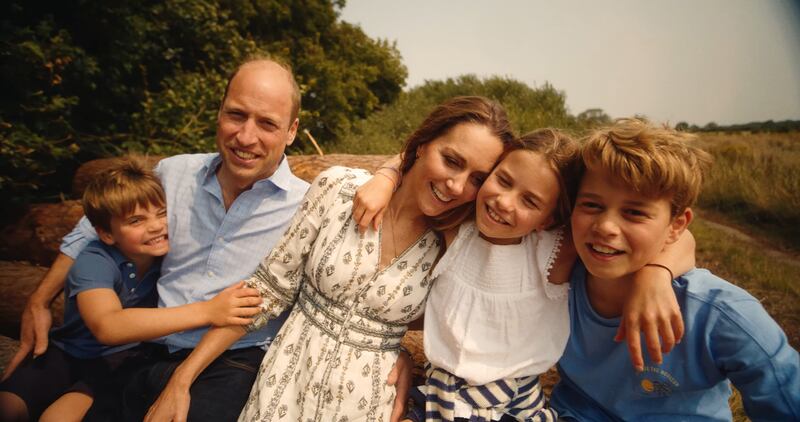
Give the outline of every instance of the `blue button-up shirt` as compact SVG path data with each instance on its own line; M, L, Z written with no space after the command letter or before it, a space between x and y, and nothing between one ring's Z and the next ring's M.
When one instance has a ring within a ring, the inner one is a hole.
M117 295L123 308L140 307L154 307L156 303L156 281L159 276L160 259L155 261L141 278L137 280L135 264L126 258L116 247L107 245L98 241L91 241L78 256L68 275L64 291L65 300L64 323L51 331L51 341L71 356L82 359L90 359L124 350L135 345L107 346L99 342L90 331L80 315L77 303L77 294L92 289L104 288L113 290Z
M162 160L156 167L167 197L170 251L163 261L161 277L158 281L159 307L178 306L212 298L224 288L250 276L280 238L308 188L308 184L292 174L285 157L273 175L255 183L251 189L241 193L226 212L216 171L221 162L219 154L179 155ZM97 238L85 217L62 242L61 251L74 258L90 239ZM285 319L285 314L263 328L240 339L232 348L240 348L268 344L278 331ZM162 340L173 350L195 347L207 329L203 328L169 335Z

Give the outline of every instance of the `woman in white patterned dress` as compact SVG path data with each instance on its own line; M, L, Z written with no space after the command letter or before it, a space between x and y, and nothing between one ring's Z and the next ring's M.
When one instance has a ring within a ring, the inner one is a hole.
M249 328L255 329L294 304L291 314L267 352L240 420L333 421L389 421L396 391L386 381L397 358L399 344L409 322L421 316L431 283L430 271L440 253L440 240L432 226L455 225L470 213L478 188L513 137L504 110L497 104L481 97L457 97L437 106L406 142L401 167L402 181L388 207L387 217L379 230L360 234L352 217L352 199L356 188L370 178L367 172L339 167L330 168L315 179L286 233L247 283L261 291L263 311ZM178 419L185 416L191 382L215 358L246 331L240 327L213 328L177 370L166 388Z

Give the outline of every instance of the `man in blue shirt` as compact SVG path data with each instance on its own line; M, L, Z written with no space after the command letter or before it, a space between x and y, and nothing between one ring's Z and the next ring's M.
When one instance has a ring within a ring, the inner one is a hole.
M270 59L250 60L238 68L229 81L218 115L216 140L218 153L183 155L161 160L156 169L166 190L171 253L163 260L161 277L158 282L159 306L174 306L208 299L222 289L249 276L280 237L307 189L307 184L292 174L284 154L285 147L292 143L296 135L300 102L299 90L289 67ZM272 322L260 331L244 337L210 366L193 385L189 419L230 420L236 418L248 395L266 346L281 327L285 317ZM46 333L50 323L49 304L62 287L65 275L77 253L88 241L90 225L83 221L64 239L59 256L29 300L23 314L20 350L8 366L16 366L28 353L41 354L47 348ZM200 329L179 333L163 338L164 349L157 352L161 357L143 382L153 384L139 397L138 409L126 409L130 416L141 419L142 414L158 395L170 374L198 342L206 330Z

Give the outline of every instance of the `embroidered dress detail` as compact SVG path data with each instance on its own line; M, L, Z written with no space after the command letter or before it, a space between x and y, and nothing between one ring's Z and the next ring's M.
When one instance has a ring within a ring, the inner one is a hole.
M360 234L352 217L352 201L354 190L370 176L364 171L334 167L320 174L312 184L298 212L281 240L246 284L257 289L262 297L261 312L251 327L258 327L294 304L288 318L265 355L249 398L240 416L240 421L389 421L396 388L385 383L397 358L400 342L408 323L422 314L431 284L430 272L439 250L439 241L434 231L427 231L388 266L380 269L380 232L370 231Z
M455 400L460 399L472 407L472 413L469 418L470 422L492 422L492 415L506 413L521 421L536 422L554 422L559 418L555 411L544 407L545 397L540 385L538 376L497 380L480 386L471 386L462 379L455 376L442 369L426 365L426 374L428 378L426 388L425 421L453 422L455 418Z

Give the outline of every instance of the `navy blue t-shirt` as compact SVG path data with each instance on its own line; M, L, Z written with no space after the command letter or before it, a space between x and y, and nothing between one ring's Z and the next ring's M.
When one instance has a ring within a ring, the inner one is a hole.
M123 308L144 307L155 307L157 303L156 282L160 275L161 258L156 259L142 279L137 281L135 265L129 260L115 247L107 245L99 241L92 241L78 256L68 275L64 291L65 298L64 319L63 325L50 331L51 342L74 358L88 359L106 355L134 347L137 343L115 346L107 346L100 343L90 331L81 317L77 305L77 295L81 292L98 288L112 289L118 296Z

